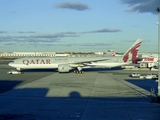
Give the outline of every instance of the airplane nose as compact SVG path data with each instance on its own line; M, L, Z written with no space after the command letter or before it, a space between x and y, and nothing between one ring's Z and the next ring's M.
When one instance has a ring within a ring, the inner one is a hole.
M11 63L7 64L10 66L11 66Z
M7 65L12 66L13 66L13 63L11 62Z

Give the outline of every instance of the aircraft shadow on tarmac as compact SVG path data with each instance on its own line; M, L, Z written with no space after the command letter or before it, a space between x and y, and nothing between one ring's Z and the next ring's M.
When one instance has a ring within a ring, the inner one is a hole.
M119 70L123 70L125 68L118 67L115 67L111 68L84 68L83 71L88 72L94 71L98 72L102 72L100 71L104 72L107 71L105 72L110 71Z
M22 69L21 72L57 72L57 70L55 69Z
M139 102L141 103L147 100L145 99L147 98L142 98L136 97L138 98L126 97L106 97L82 97L80 93L76 91L73 91L69 93L68 97L48 97L46 96L49 91L49 89L45 88L26 88L22 89L15 89L5 94L5 96L13 95L12 96L15 104L11 104L12 98L8 100L4 103L6 108L4 108L13 111L10 113L7 112L0 113L0 119L13 119L11 118L18 119L23 119L21 118L30 119L40 118L43 119L73 119L80 120L83 115L83 119L95 119L99 120L99 117L102 117L102 116L99 116L99 113L103 115L103 117L103 118L110 119L115 119L119 118L124 119L135 119L142 118L140 119L146 118L146 104L136 104L134 103ZM127 106L129 106L129 111L134 111L134 114L130 114L133 116L127 115L126 114L126 105L124 105L124 101L127 102ZM152 112L150 115L154 118L158 120L160 118L159 113L157 108L157 112ZM0 98L0 104L3 104L4 100ZM24 115L19 111L25 111ZM15 111L14 113L12 112ZM125 117L127 116L128 118Z
M157 83L155 79L136 79L130 78L132 79L125 79L126 81L135 85L148 91L152 91L150 90L154 88L154 89L157 94L158 90L158 81Z
M0 96L0 110L7 109L6 113L1 111L0 115L0 119L24 119L22 118L29 119L33 119L40 118L44 119L47 116L48 119L73 119L80 120L83 115L83 119L99 119L98 113L103 113L103 117L106 117L106 119L117 119L119 116L121 119L136 119L140 118L142 119L146 119L146 104L136 104L134 103L138 102L143 103L145 100L145 103L149 102L149 99L148 99L144 97L124 97L126 96L119 97L112 95L112 98L111 96L101 97L86 97L82 96L79 92L75 91L71 91L66 97L52 96L48 96L49 89L47 88L28 88L13 89L13 88L22 82L20 81L0 81L0 92L7 91L4 96ZM156 84L153 80L140 80L126 79L126 81L131 83L144 89L149 90L148 86L155 87L157 86L157 82ZM159 112L160 108L156 108L157 111L155 112L150 113L151 117L156 119L160 119ZM127 116L126 114L127 109L129 109L129 111L134 111L134 115L133 113L132 116ZM5 86L10 87L7 89L12 89L11 91L5 90ZM124 106L124 101L128 103L126 104ZM20 111L25 111L25 113L24 114ZM13 112L9 113L8 111L10 110ZM127 107L125 106L129 106L129 108L125 108ZM4 97L7 96L7 98ZM13 100L13 105L12 103ZM150 109L152 108L147 108Z
M0 94L4 92L8 91L12 89L18 85L22 83L22 81L12 80L13 81L9 80L0 80Z

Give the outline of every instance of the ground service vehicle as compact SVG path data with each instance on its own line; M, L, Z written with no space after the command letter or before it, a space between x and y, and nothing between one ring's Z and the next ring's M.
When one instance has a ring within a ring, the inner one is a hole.
M6 72L9 74L22 74L22 72L13 70Z
M140 78L141 74L138 72L133 72L131 76L134 78Z

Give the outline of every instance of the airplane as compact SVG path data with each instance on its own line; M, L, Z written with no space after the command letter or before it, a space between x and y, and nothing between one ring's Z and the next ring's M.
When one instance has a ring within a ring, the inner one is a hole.
M30 58L28 57L16 59L9 63L8 65L15 68L19 71L20 71L23 69L57 69L59 73L69 72L70 70L74 70L75 73L83 73L83 68L92 66L101 61L105 61L109 61L108 63L106 62L105 65L103 64L96 64L96 66L107 66L111 67L120 66L122 65L131 63L136 57L140 46L142 42L142 39L137 39L135 43L128 49L122 57L104 57L106 56L100 57L30 57Z
M146 67L151 69L155 67L153 66L158 66L158 57L142 57L142 59L143 60L139 61L140 66L142 67Z
M114 50L110 49L112 50L108 50L108 54L112 56L116 56L116 52L115 54Z
M112 50L108 50L108 53L110 53L110 55L114 57L115 56L124 56L119 54L118 53L117 55L115 51L111 49Z
M158 57L146 57L144 58L143 58L141 62L151 63L156 62L158 62Z

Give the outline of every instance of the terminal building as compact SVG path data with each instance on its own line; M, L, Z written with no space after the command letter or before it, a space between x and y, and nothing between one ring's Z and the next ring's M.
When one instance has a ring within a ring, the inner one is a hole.
M113 54L109 51L107 52L90 52L86 53L80 52L76 53L72 52L56 53L57 52L0 52L0 57L10 57L8 58L15 57L48 57L63 56L73 56L71 57L76 56L93 56L91 55L95 56L99 55L98 56L110 55L109 56Z
M69 56L69 54L62 54L64 53L60 54L56 54L56 52L1 52L0 55L0 57L41 57L39 56L43 57L47 56L45 57L49 56L47 57L60 56Z

